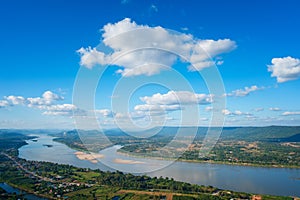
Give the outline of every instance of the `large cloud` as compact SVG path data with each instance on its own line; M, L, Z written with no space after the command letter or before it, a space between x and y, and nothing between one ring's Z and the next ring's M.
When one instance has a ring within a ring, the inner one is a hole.
M104 45L112 50L111 52L104 52L104 50L90 47L86 48L82 48L77 51L81 54L81 59L80 64L88 68L91 68L96 65L114 64L122 68L116 71L124 76L150 75L157 74L162 70L172 66L178 59L178 54L193 63L194 65L189 67L189 71L201 70L205 68L213 66L215 62L222 63L219 59L219 55L233 50L236 46L235 42L229 39L209 40L201 40L193 37L192 35L180 33L175 33L159 26L155 27L150 27L146 25L139 25L127 17L125 19L114 24L109 23L102 28L103 32L102 36Z
M268 65L268 71L273 73L270 75L277 78L277 82L281 83L284 82L298 79L300 76L300 60L296 58L293 58L289 56L288 57L278 58L273 58L272 61L272 65Z
M169 112L183 109L185 105L209 104L213 102L213 100L211 95L201 94L194 93L189 91L170 91L164 94L158 93L157 93L151 96L145 96L140 98L140 100L144 102L145 104L136 105L134 108L134 112L130 114L134 116L144 116L163 115L168 113Z

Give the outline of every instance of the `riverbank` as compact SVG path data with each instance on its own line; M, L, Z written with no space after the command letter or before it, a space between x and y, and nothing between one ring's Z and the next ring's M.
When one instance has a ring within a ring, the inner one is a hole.
M38 194L38 193L34 191L24 187L20 185L14 184L10 182L7 182L7 180L1 180L0 178L0 183L4 183L11 187L20 191L22 193L19 195L33 195L34 197L34 199L42 200L53 199L57 199L55 198L54 198L48 195L42 194ZM11 192L6 192L9 193Z
M138 158L153 159L157 160L174 161L179 162L198 163L218 164L230 165L237 166L246 166L255 167L274 168L285 168L296 169L300 169L300 166L292 165L274 165L249 163L245 163L239 162L241 163L220 161L209 160L205 161L201 160L191 160L179 158L178 159L166 158L158 157L147 155L137 155L133 153L123 152L119 150L118 149L117 153L127 156L130 156ZM93 154L97 154L97 152L88 151L88 150L84 148L74 147L67 144L61 141L52 140L54 141L63 144L67 145L70 148L76 150L80 152L83 152L87 154L91 153ZM114 146L115 145L111 145L106 147L107 148ZM94 161L93 161L94 163L96 162ZM119 144L114 144L117 145Z
M300 166L282 165L267 165L251 163L240 163L220 161L209 160L205 161L201 160L191 160L179 158L176 159L159 157L148 155L137 155L133 153L124 152L118 148L117 153L121 155L134 157L137 158L150 159L161 160L179 162L198 163L217 164L231 165L238 166L247 166L254 167L273 168L285 168L296 169L300 169Z
M86 160L91 162L92 163L96 163L100 162L97 160L100 159L104 157L104 155L103 154L95 153L88 153L80 151L78 151L74 153L78 159L82 160Z
M99 169L105 171L110 170L107 166L117 167L117 169L124 169L134 173L141 171L140 169L146 170L150 169L149 176L154 177L170 177L180 181L187 182L194 184L205 185L212 185L216 187L236 191L241 191L253 193L286 196L294 195L299 196L299 183L300 173L299 169L277 168L269 168L251 167L247 166L241 167L237 165L220 163L213 165L207 163L195 161L181 162L169 162L168 168L163 168L165 161L146 160L147 165L143 164L128 162L128 160L143 161L138 159L118 155L117 150L123 146L118 145L108 148L98 153L105 155L97 164L91 163L90 161L78 159L74 154L76 151L61 143L51 143L53 137L47 137L35 142L31 142L20 149L21 158L32 160L35 158L35 160L58 163L71 165L83 168ZM49 144L54 144L53 148L48 148L41 145L46 143ZM161 170L155 171L151 170L155 166L162 166ZM119 158L123 162L118 164L119 160L114 160ZM253 185L249 188L249 184ZM52 149L57 149L57 152ZM280 186L285 185L285 187Z

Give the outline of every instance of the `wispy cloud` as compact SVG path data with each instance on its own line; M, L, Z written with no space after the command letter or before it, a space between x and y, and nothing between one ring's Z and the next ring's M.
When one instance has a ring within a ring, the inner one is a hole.
M240 97L248 96L251 93L259 90L263 90L266 88L264 87L259 87L255 85L249 87L245 87L242 89L238 89L224 95L231 97L231 96Z
M240 116L244 115L248 116L252 116L252 114L247 112L248 113L243 112L239 110L233 111L227 110L229 109L224 109L223 111L222 109L222 113L225 115L232 116Z
M276 107L272 107L268 109L271 111L281 111L281 108Z
M257 112L265 111L264 110L264 108L255 108L254 110Z
M293 112L288 111L281 114L284 116L295 115L300 115L300 111L291 111Z
M46 106L45 109L47 110L42 113L45 115L55 115L55 116L59 115L64 116L81 115L86 115L86 111L83 110L76 107L75 105L71 104L56 104L58 105L54 105Z
M152 12L158 12L158 7L156 5L152 4L151 4L149 8L149 11Z
M126 4L130 3L130 0L121 0L121 4Z

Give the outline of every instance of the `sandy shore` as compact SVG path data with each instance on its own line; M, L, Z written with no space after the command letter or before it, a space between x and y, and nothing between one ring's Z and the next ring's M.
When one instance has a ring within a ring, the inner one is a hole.
M132 160L117 159L114 159L114 162L120 164L145 164L145 162L138 161Z
M87 153L79 151L74 153L78 159L83 160L87 160L93 163L98 163L98 159L100 159L104 157L104 155L100 154L93 153L91 154L92 153Z

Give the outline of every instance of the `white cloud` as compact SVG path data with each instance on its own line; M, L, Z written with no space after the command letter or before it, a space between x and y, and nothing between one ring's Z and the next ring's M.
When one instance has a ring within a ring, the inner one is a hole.
M150 12L158 12L158 7L156 5L152 4L149 9Z
M296 58L293 58L289 56L288 57L278 58L273 58L271 62L272 62L272 65L268 65L268 71L271 72L272 72L271 77L275 77L277 78L277 82L280 83L292 80L295 80L299 78L300 76L300 60Z
M26 99L28 107L35 107L42 108L46 106L52 105L55 101L63 100L64 99L63 97L56 94L50 91L47 91L43 93L42 97L30 97Z
M266 89L263 87L259 87L255 85L254 85L250 87L244 87L246 88L242 89L235 90L230 93L226 94L226 96L230 96L241 97L248 96L251 92L255 92L256 91Z
M122 76L127 77L132 76L145 75L150 76L156 74L157 74L161 71L170 69L168 68L170 67L162 66L163 65L148 63L150 64L143 64L139 66L134 68L130 68L120 69L115 72L118 73L122 74Z
M264 108L256 108L255 111L258 112L264 111Z
M0 100L0 108L3 108L9 106L9 102L5 100Z
M124 118L124 116L133 118L137 119L138 118L144 118L156 116L166 115L170 112L184 109L184 105L188 105L207 104L212 103L212 96L204 94L197 94L187 91L170 91L164 94L157 93L151 96L140 97L140 100L146 104L139 104L134 107L134 111L127 115L117 113L114 117L120 118Z
M52 104L56 101L63 100L64 98L50 91L47 91L42 94L42 97L30 97L26 98L22 96L13 96L15 95L5 96L4 98L9 104L10 105L25 105L29 107L37 107L41 108Z
M136 105L134 108L135 111L148 111L155 112L168 111L172 111L179 110L182 108L178 105L152 105L146 104L142 104L140 105Z
M85 115L85 111L76 107L75 105L71 104L55 104L56 102L64 99L63 97L50 91L45 91L42 95L41 97L30 97L26 98L21 96L14 96L12 95L4 97L6 99L4 100L0 100L0 107L4 107L9 105L13 106L14 105L21 105L39 109L44 111L43 114L46 115L60 115L69 116L73 115L73 111L75 115Z
M231 113L232 112L227 109L223 109L222 112L224 115L230 115Z
M273 107L268 109L271 111L281 111L281 109L277 107Z
M205 109L205 111L209 112L213 110L213 107L211 106L207 106Z
M16 105L23 104L27 101L26 100L24 97L20 96L16 96L10 95L11 96L3 97L9 102L10 102L11 105Z
M300 111L296 111L292 112L288 111L281 114L285 116L294 115L300 115Z
M101 110L97 110L93 111L97 114L101 114L103 117L107 117L112 118L114 114L111 110L107 109L99 109Z
M223 109L222 112L224 115L237 116L245 115L248 116L252 116L252 114L247 112L248 113L245 113L239 110L233 111L231 111L227 109Z
M212 97L211 95L203 94L198 94L187 91L169 91L168 93L164 94L157 93L151 96L149 96L141 97L140 99L147 104L154 105L167 105L178 104L182 105L193 104L208 104L213 102Z
M171 67L178 59L178 54L191 61L194 65L194 67L189 67L190 71L200 70L212 66L217 62L222 65L222 60L213 61L215 57L224 53L226 53L236 48L235 42L229 39L209 40L202 40L194 38L192 35L180 33L175 33L159 26L155 27L150 27L146 25L139 25L127 17L126 19L113 24L109 23L102 28L103 33L102 36L104 45L113 51L109 53L105 53L100 49L88 47L89 48L82 48L77 51L81 56L80 64L88 68L91 68L96 65L114 64L122 68L117 72L125 76L151 75L158 74L163 68L161 66ZM160 63L153 69L154 64L157 64ZM144 67L139 66L144 65Z
M67 116L78 115L84 115L86 114L84 110L77 108L75 105L71 104L57 104L55 105L51 105L44 108L47 110L42 113L45 115L53 115L57 116L58 115Z
M51 102L57 100L61 100L65 99L63 97L56 94L50 91L45 91L47 92L44 92L42 96L44 100L45 99L46 101L50 101Z
M97 48L93 48L89 47L87 48L80 48L80 49L76 51L81 54L81 59L80 64L85 66L86 67L90 69L94 66L98 64L103 65L109 62L108 58L107 58L103 52L100 52L95 49Z

